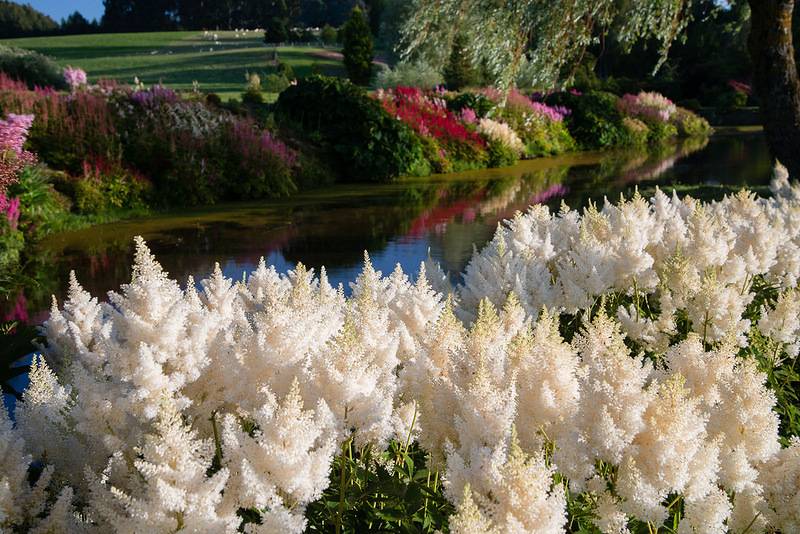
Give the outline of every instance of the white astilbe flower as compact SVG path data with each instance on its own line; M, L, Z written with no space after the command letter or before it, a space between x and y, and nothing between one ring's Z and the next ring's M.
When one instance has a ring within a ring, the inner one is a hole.
M66 533L83 532L86 526L79 522L72 504L73 495L72 488L64 487L52 503L49 498L50 494L48 490L52 480L53 470L52 466L46 466L33 486L29 483L28 472L32 458L26 450L25 440L13 426L4 404L0 404L0 530L9 532L24 529L29 532L38 533L62 532Z
M714 342L721 341L730 336L736 337L741 345L747 344L745 334L750 326L750 320L741 318L748 304L752 301L753 295L748 292L742 293L741 288L731 285L722 284L713 274L704 278L699 291L687 305L687 314L692 323L692 330L708 342Z
M708 495L699 500L688 500L684 507L684 517L681 521L678 531L679 534L692 534L723 533L727 532L725 524L731 513L732 506L725 492L715 486Z
M671 372L679 374L685 378L685 386L693 395L701 400L703 409L708 414L707 435L718 444L720 464L719 480L727 488L736 492L757 492L755 467L771 458L779 449L777 416L773 411L776 401L775 396L764 384L766 377L756 369L754 361L737 358L734 346L723 345L710 352L704 351L698 337L693 336L670 349L666 356L666 361Z
M42 356L34 356L29 373L30 384L23 394L23 402L17 404L15 413L19 432L28 443L30 452L37 458L46 458L58 468L57 477L65 479L77 489L83 484L83 467L87 465L95 469L102 469L108 456L107 445L104 441L108 436L103 426L102 412L108 405L97 406L97 411L89 413L87 419L77 420L70 414L75 408L69 388L61 386L57 378L47 365ZM119 439L112 438L105 441L112 441L114 446L125 446Z
M570 477L570 487L580 491L585 481L591 478L596 459L619 464L636 436L645 426L644 414L653 395L652 391L646 388L651 369L642 359L631 357L617 325L605 315L600 314L578 334L573 342L581 361L577 373L580 390L580 401L574 416L567 422L571 431L556 444L554 459L559 469Z
M800 532L800 438L794 436L788 448L781 449L760 471L759 481L764 489L764 502L761 508L770 523L778 532Z
M452 417L455 410L454 398L451 392L450 371L451 359L465 348L466 332L462 324L453 314L451 301L448 301L436 322L429 327L429 332L423 339L420 348L411 359L407 361L400 371L401 393L403 399L413 399L417 410L415 426L420 432L418 440L421 446L431 454L434 465L443 466L443 452L445 442L455 440Z
M714 465L713 455L704 454L705 428L705 416L698 408L699 400L688 395L689 391L684 388L684 378L678 373L662 383L643 416L646 425L633 441L625 460L621 463L616 485L617 493L623 498L621 509L630 515L659 525L666 517L667 513L661 503L671 493L685 494L694 503L706 496L712 490L713 466L709 477L704 477L705 484L691 484L693 476L692 470L697 464ZM701 453L700 462L695 461Z
M342 330L324 349L314 353L310 361L311 369L304 397L311 399L324 399L339 423L339 434L342 440L346 439L355 431L355 442L360 445L370 442L382 447L394 432L393 411L397 386L396 377L398 337L389 330L388 309L374 301L372 290L366 290L350 302Z
M390 319L393 329L397 331L400 340L399 355L406 357L414 353L420 340L424 335L429 324L437 318L443 307L442 296L431 288L426 275L425 262L420 267L417 279L413 285L408 282L408 278L401 270L399 264L388 280L394 290L389 292L394 296L387 304L391 312Z
M187 393L196 401L192 410L199 418L214 411L258 410L265 400L260 393L264 387L280 396L285 395L294 378L304 370L313 354L325 350L326 346L342 328L345 314L345 300L341 292L334 290L328 283L324 271L318 281L314 279L313 273L300 264L286 275L279 275L272 267L267 268L262 258L256 271L250 275L246 285L232 286L231 282L218 279L216 293L231 294L237 298L239 304L231 305L227 316L213 311L208 314L217 325L215 329L219 332L209 344L210 367L197 381L187 387ZM213 287L206 283L206 294Z
M174 404L165 397L154 425L154 433L146 435L137 459L128 462L119 454L112 457L106 470L99 477L87 469L90 487L89 506L92 517L104 531L121 533L152 532L174 532L178 530L213 533L236 532L240 520L234 512L224 513L219 510L229 472L223 468L210 477L206 474L212 463L215 448L212 440L199 440L195 432L186 427Z
M558 318L550 314L545 309L531 331L514 339L509 350L510 364L517 374L518 407L516 421L522 447L526 450L536 450L542 446L545 439L558 442L567 434L567 423L577 414L579 398L579 387L576 373L579 362L577 356L571 346L563 341L558 331Z
M780 295L773 309L763 309L761 318L758 323L759 330L776 342L785 346L786 350L790 357L796 358L800 349L800 291L793 289Z
M546 465L543 454L538 453L530 457L523 452L513 435L506 453L504 446L494 457L494 464L481 474L474 473L483 479L476 485L477 480L471 480L460 487L451 480L451 470L464 468L458 461L451 465L449 457L445 490L450 499L459 504L456 522L457 531L466 532L468 526L479 532L530 533L548 533L561 531L566 523L566 501L563 486L553 484L552 477L554 469Z
M597 517L593 520L594 524L600 529L603 534L629 534L628 523L628 519L625 513L621 511L617 500L610 493L604 492L598 498L595 513Z
M202 312L192 307L177 283L169 278L147 248L143 240L137 237L132 282L121 286L121 293L109 292L109 303L103 307L111 327L111 335L104 342L103 350L105 358L103 371L128 385L130 389L123 394L130 414L141 414L146 419L153 419L158 412L162 397L165 394L175 399L180 410L191 402L180 394L181 388L199 377L201 372L209 363L206 350L206 326Z
M103 327L102 318L102 309L98 301L82 288L78 282L75 273L71 271L69 277L69 288L63 310L58 309L57 302L53 299L50 317L43 325L42 332L48 341L44 351L56 371L60 373L67 372L72 361L79 354L82 360L91 360L94 365L102 365L102 355L94 351L102 351L101 340L108 335L111 325Z
M490 520L485 517L481 512L472 497L472 491L468 483L464 488L463 495L459 503L456 508L456 513L450 516L449 521L449 529L452 534L500 534L499 529L493 527Z
M252 436L243 430L237 417L229 414L224 418L222 435L224 464L231 474L226 490L225 508L234 512L239 508L251 508L266 509L269 516L277 514L271 521L281 519L282 523L295 517L301 518L305 505L319 497L327 486L331 463L336 449L336 421L324 401L320 400L314 410L304 410L299 384L296 380L286 396L279 404L271 394L263 407L248 416L248 424L253 426ZM297 521L298 528L292 531L301 532L305 527L305 521ZM285 517L284 510L291 510L290 517Z

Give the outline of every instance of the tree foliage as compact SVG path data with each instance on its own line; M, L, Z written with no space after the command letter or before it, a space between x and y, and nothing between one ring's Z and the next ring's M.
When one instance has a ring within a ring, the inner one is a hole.
M350 18L343 28L343 61L350 80L359 85L368 85L372 74L373 42L371 30L366 16L360 8L356 7L353 10Z
M442 49L449 51L455 36L461 32L467 33L471 53L476 64L485 64L489 74L500 88L509 88L519 73L525 71L537 84L552 85L560 79L563 67L579 60L589 46L598 41L598 36L613 27L618 40L626 49L641 38L652 37L659 43L661 62L675 37L682 31L688 21L691 0L662 1L602 0L575 0L567 2L554 2L547 0L511 0L504 2L489 0L413 0L412 15L404 26L404 55L420 54L434 64L443 65Z
M58 24L50 17L38 11L29 5L25 5L5 0L0 0L0 38L8 38L46 34L58 30Z
M473 65L471 55L468 49L468 41L465 33L460 33L455 36L453 43L450 56L443 70L443 74L449 90L458 90L472 85L476 85L479 81L479 75Z

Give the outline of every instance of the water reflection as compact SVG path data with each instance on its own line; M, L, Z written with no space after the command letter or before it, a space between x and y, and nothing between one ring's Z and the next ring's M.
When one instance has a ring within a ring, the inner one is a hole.
M463 271L474 247L481 247L492 235L498 223L534 203L548 203L555 208L562 200L575 207L591 201L652 185L721 183L738 185L767 182L770 160L761 134L716 137L660 147L648 153L625 151L586 153L523 162L515 167L405 180L394 184L343 186L309 192L288 200L178 212L143 220L124 222L56 235L44 242L31 269L36 282L0 308L0 316L38 323L46 317L51 294L63 299L69 271L74 269L85 288L99 296L129 280L133 235L143 235L166 270L180 280L205 278L218 260L225 274L237 279L255 267L261 255L280 270L290 269L299 261L317 269L324 264L333 283L348 283L360 270L364 250L368 251L376 268L388 272L399 262L405 270L414 271L429 254L454 276Z

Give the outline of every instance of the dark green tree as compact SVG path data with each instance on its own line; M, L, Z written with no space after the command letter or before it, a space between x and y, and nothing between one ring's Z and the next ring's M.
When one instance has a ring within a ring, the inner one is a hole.
M350 18L342 29L343 55L343 61L350 80L354 83L360 85L365 85L369 84L372 73L373 47L373 40L371 30L367 18L364 13L359 7L354 7Z
M374 37L378 37L380 30L383 13L386 7L386 0L364 0L364 3L367 8L370 28Z
M337 30L330 25L329 24L325 24L321 31L321 35L320 36L323 43L327 45L334 45L337 41Z
M46 34L55 32L58 28L58 24L52 19L46 15L38 11L29 5L21 5L17 3L4 0L0 2L0 38L8 38Z
M96 21L89 22L79 11L75 11L66 18L61 21L60 29L62 34L85 34L94 32L98 29Z
M479 84L479 74L473 65L471 56L468 47L468 39L464 33L459 33L455 35L452 45L451 53L442 73L449 89L454 90L459 90L466 87Z
M299 0L271 0L265 7L263 14L264 19L265 37L265 43L276 43L285 42L290 39L290 32L292 28L292 24L297 21L300 14L301 5Z

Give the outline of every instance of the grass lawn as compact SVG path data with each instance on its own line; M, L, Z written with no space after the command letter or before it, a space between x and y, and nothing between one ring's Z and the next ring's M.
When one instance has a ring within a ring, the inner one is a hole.
M51 57L60 64L80 67L87 71L91 82L103 77L131 83L135 76L148 85L160 82L175 89L191 89L194 80L198 82L202 91L219 93L223 98L239 95L244 88L246 72L265 74L270 72L274 49L262 43L262 34L251 32L247 34L230 31L216 32L217 38L195 31L183 32L129 33L27 38L1 40L0 43L35 50ZM344 68L339 60L329 57L330 50L317 47L278 47L278 58L291 66L299 78L315 70L330 75L344 75Z

